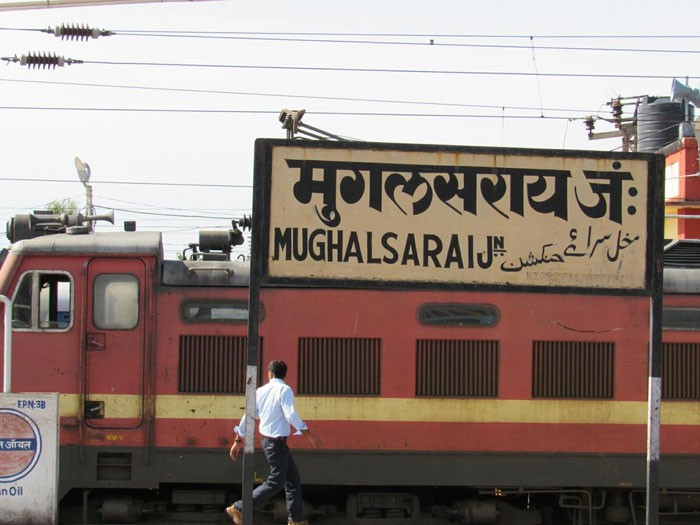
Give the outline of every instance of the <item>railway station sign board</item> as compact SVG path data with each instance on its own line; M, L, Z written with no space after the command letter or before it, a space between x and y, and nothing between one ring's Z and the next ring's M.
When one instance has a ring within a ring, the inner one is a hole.
M58 394L34 393L0 393L0 525L49 524L57 523L58 508L57 495L58 463Z
M262 283L302 285L311 282L333 286L385 287L488 288L611 291L640 295L650 295L655 247L660 242L663 207L663 156L650 154L557 150L538 150L352 142L296 141L260 139L256 142L255 207L253 218L261 233Z

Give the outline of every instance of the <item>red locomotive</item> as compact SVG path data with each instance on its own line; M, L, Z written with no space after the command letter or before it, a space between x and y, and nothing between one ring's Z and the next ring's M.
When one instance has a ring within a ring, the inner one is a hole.
M648 298L499 291L391 290L276 287L262 289L260 319L260 363L276 357L289 363L299 411L323 440L325 450L305 451L305 440L291 441L302 476L310 512L322 523L370 520L375 523L470 521L476 523L639 523L644 514L647 389ZM60 392L60 480L61 518L105 522L164 521L218 522L241 482L240 464L227 461L233 426L244 409L249 270L246 262L228 260L232 246L240 242L240 230L205 234L190 260L164 260L160 234L143 232L89 233L80 218L45 215L18 216L7 228L13 244L0 269L0 293L13 300L13 392ZM678 241L666 251L660 487L662 520L696 519L700 508L700 282L697 266L700 244ZM62 233L48 234L58 222Z

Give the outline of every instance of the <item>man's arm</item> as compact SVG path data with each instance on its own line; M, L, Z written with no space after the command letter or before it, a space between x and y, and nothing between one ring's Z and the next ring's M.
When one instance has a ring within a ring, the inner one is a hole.
M236 433L233 444L231 446L229 454L232 460L232 461L236 461L237 458L243 445L243 440L242 436Z
M320 439L307 428L305 428L301 430L302 434L308 438L312 444L314 448L318 449L321 445L321 443Z
M287 388L282 393L280 401L283 412L288 422L298 430L297 434L300 433L306 436L310 441L314 448L320 448L321 442L319 438L309 430L307 426L296 411L294 404L294 395L291 388Z
M240 451L243 446L243 438L245 434L245 421L246 415L244 413L239 425L234 427L234 441L230 449L229 454L232 460L235 462Z

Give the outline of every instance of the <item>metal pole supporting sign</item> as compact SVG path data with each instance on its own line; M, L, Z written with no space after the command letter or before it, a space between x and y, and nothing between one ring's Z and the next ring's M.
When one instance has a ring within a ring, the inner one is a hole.
M652 216L652 234L651 283L648 356L649 365L648 390L647 450L646 467L646 525L658 525L659 495L660 435L662 345L663 272L663 246L664 212L663 201L656 199ZM657 156L657 164L656 173L663 173L663 157ZM663 196L663 189L656 190Z
M254 470L254 452L257 379L259 300L259 278L255 276L257 272L251 271L250 279L249 302L248 337L247 354L245 430L243 465L242 501L243 505L243 525L252 525L252 515L253 511L252 498ZM252 256L251 261L251 269L254 268ZM252 245L254 250L255 241Z
M652 297L650 304L650 330L649 353L648 405L647 442L646 480L646 525L658 525L660 444L661 366L662 361L661 338L662 297Z
M245 443L243 461L243 481L242 485L243 525L253 525L253 507L252 494L253 490L256 396L258 369L260 293L264 261L261 248L263 225L264 188L260 188L253 194L253 212L251 220L251 244L248 329L246 393L245 431ZM259 178L257 164L255 178ZM259 154L256 150L256 164L259 158Z

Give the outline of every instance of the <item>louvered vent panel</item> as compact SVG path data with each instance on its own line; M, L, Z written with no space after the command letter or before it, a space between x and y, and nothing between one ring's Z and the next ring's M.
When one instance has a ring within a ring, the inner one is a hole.
M245 388L247 361L247 336L217 336L181 335L179 345L178 391L182 393L234 393L241 394L245 392ZM262 338L259 345L259 355L262 356ZM261 373L257 378L260 385Z
M697 240L678 240L674 241L664 248L663 261L664 267L700 268L700 242Z
M299 376L298 393L303 394L328 395L380 395L381 351L381 341L377 338L299 338Z
M700 400L700 345L695 343L663 343L662 372L662 398L672 400Z
M461 397L498 397L499 342L491 340L418 340L416 358L416 396Z
M604 342L534 341L533 346L533 398L604 398L609 399L614 397L614 343Z

